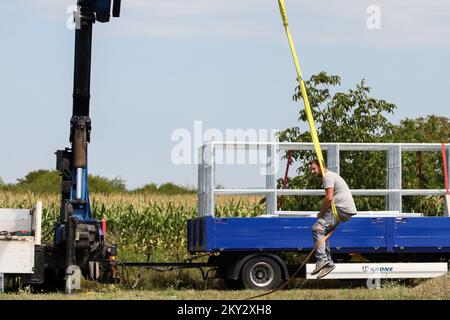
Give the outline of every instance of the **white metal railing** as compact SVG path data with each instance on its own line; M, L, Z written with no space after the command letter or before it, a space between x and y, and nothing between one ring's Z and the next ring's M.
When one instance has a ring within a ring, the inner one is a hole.
M215 197L219 195L260 195L266 197L266 212L268 216L281 215L310 215L310 213L279 211L277 207L277 196L300 196L323 195L325 190L291 189L277 189L276 163L279 163L280 151L313 151L315 146L311 143L261 142L212 142L199 147L198 185L198 216L215 216ZM352 195L381 196L386 196L386 210L379 212L388 215L402 215L402 196L432 195L445 195L445 189L402 189L402 152L420 151L441 152L442 144L432 143L321 143L321 149L327 153L327 166L332 172L340 173L340 151L381 151L386 152L386 168L387 172L386 183L386 189L351 189ZM215 187L216 181L216 157L219 150L223 152L243 150L261 150L267 154L266 169L266 187L261 189L255 188L219 189ZM450 144L445 145L447 156L448 169L450 172Z

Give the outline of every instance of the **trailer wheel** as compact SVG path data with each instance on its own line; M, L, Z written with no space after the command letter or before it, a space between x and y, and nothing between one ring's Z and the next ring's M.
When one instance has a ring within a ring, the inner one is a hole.
M266 256L258 256L253 258L246 262L242 270L241 278L243 284L245 288L250 289L271 290L277 288L283 282L281 269L277 262L271 258Z

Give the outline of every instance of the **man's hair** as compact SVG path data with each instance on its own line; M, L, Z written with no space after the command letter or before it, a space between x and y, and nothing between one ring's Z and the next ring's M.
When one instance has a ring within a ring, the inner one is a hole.
M320 163L318 159L314 159L309 162L309 166L312 166L310 165L314 164L320 167ZM325 169L327 167L324 161L323 160L322 164Z

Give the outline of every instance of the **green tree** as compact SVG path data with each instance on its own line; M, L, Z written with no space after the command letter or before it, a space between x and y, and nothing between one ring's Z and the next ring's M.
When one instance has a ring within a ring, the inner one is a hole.
M88 184L90 192L99 193L114 193L127 192L126 188L125 181L119 178L115 178L111 179L105 177L92 175L88 175Z
M18 182L13 186L10 187L14 190L21 191L29 191L39 193L55 193L60 191L61 182L61 178L59 172L55 170L36 170L28 173L25 177L21 179L17 179Z
M402 187L405 189L442 189L445 187L442 152L402 152ZM442 117L434 115L429 115L426 117L421 117L414 119L404 119L393 130L392 137L395 142L424 143L450 143L450 119L446 117ZM430 215L434 215L442 213L444 209L443 197L433 196L409 196L404 198L403 205L404 211L413 212L420 212Z
M394 112L396 106L384 100L374 98L370 96L370 89L363 80L352 89L347 92L338 92L335 88L341 84L341 78L336 75L332 75L322 72L311 77L306 83L307 90L320 142L380 142L385 141L386 136L390 136L394 127L385 116ZM386 174L385 169L385 154L380 152L341 152L340 172L351 188L371 189L384 187ZM311 152L292 152L293 157L299 165L297 171L300 175L288 181L287 188L296 188L321 189L321 180L310 176L308 169L308 162L316 156ZM284 209L298 210L320 209L321 197L287 197ZM297 126L280 132L279 137L280 141L301 142L311 142L310 131L303 131ZM355 199L359 210L379 210L384 209L384 197L361 197ZM302 103L298 119L303 124L306 120L306 114ZM293 99L297 102L303 98L297 86ZM281 178L278 185L282 184Z
M394 112L396 106L383 100L376 99L370 96L370 88L362 80L355 88L345 93L335 90L341 83L340 77L323 72L312 77L306 83L320 141L325 142L382 142L423 143L450 143L450 118L431 115L414 119L403 119L398 126L390 123L386 116ZM384 188L386 179L386 157L384 152L341 152L340 163L341 174L352 189L369 189ZM444 187L444 178L442 156L441 152L404 152L402 156L403 178L403 189L438 189ZM297 170L299 175L288 181L287 188L321 189L321 180L310 176L307 164L315 155L311 152L292 152L292 156L299 166ZM419 212L432 215L443 213L443 198L438 196L416 197L403 197L403 212ZM287 197L284 208L290 210L304 210L319 209L322 197ZM279 135L280 141L311 142L310 131L301 131L298 126L281 131ZM382 210L385 206L385 197L355 197L358 210ZM302 104L299 113L299 122L304 123L307 118ZM298 87L293 99L298 102L302 97ZM279 187L283 184L280 178Z
M50 193L59 193L61 190L61 181L62 179L59 172L55 170L36 170L31 172L30 172L23 178L17 179L17 184L5 185L4 189L21 192ZM88 175L89 190L92 192L113 193L122 192L127 192L124 181L119 178L108 179L104 177L92 175Z
M158 191L158 187L156 184L152 183L148 184L147 184L140 188L133 190L133 193L157 193Z
M177 185L173 183L166 183L159 186L158 191L159 192L163 194L173 195L178 194L184 194L195 193L196 191L192 188L190 188L182 186Z
M184 187L186 186L180 186L173 183L165 183L159 186L159 187L155 184L154 183L150 183L140 188L133 190L133 193L156 193L169 195L190 194L197 192L194 188Z
M398 142L425 143L450 143L450 120L448 117L444 117L433 115L429 115L426 117L421 117L413 119L407 118L401 121L399 125L394 127L393 134L394 140Z

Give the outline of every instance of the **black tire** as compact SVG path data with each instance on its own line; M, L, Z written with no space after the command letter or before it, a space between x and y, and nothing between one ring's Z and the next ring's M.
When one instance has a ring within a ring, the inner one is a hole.
M241 279L243 284L246 289L271 290L278 288L282 284L283 280L282 273L281 269L278 263L273 259L269 257L265 256L258 256L249 260L243 267L241 275Z

